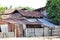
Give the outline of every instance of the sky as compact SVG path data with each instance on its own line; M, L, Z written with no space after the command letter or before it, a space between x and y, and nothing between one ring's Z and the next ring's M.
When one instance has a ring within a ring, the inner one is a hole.
M25 7L26 6L31 7L35 9L39 8L44 7L46 6L47 0L0 0L0 4L5 7L5 6L10 7L12 4L12 8L14 8L20 6Z

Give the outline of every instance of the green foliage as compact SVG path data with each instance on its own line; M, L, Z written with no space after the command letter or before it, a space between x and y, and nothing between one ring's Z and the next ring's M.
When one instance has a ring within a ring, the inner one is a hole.
M48 13L48 18L52 20L51 21L55 24L60 24L60 0L49 0L47 3L46 7L47 11L49 14Z
M19 8L30 10L34 10L34 8L26 6L17 6L19 7L15 7L15 9L21 9Z
M30 10L34 10L34 8L26 6L25 8L24 6L25 9Z
M24 7L21 6L20 6L13 8L18 10L19 8L19 10Z
M2 7L1 5L0 10L0 12L3 13L4 13L7 8L8 7Z
M0 6L0 14L4 14L5 10L9 8ZM0 21L2 19L0 15Z

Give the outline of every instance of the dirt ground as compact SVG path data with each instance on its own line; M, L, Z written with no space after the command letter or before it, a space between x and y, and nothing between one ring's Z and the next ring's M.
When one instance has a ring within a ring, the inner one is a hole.
M0 40L60 40L60 37L54 36L56 37L34 37L26 38L28 37L16 38L0 38Z

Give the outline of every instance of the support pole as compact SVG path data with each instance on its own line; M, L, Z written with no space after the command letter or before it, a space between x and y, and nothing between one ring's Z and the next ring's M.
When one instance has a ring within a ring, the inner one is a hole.
M51 37L52 35L52 27L51 29Z
M15 37L18 37L18 29L16 25L15 26Z
M43 37L44 35L44 26L43 28Z

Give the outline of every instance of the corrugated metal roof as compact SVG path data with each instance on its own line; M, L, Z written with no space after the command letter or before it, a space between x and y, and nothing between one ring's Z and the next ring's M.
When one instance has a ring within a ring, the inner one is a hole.
M4 24L8 22L1 20L0 19L0 24Z
M39 12L32 11L24 10L19 10L19 12L23 15L29 17L27 16L34 17L43 17L45 15L43 15Z
M51 27L55 27L56 25L53 24L44 19L38 19L41 23L42 21L42 24L47 26L51 28Z
M11 13L9 18L2 20L6 22L9 22L9 23L19 23L19 24L42 24L40 22L36 20L36 21L30 20L30 21L20 15L20 13L25 16L31 16L31 17L43 17L43 15L41 13L38 12L35 12L35 11L28 11L28 10L15 10L15 11L18 11L19 13L14 13L14 10L11 10L11 11L7 11L7 13ZM14 13L14 14L13 13ZM32 21L33 21L33 22Z
M6 20L2 20L7 22L10 23L14 23L25 24L41 24L41 23L37 21L33 22L31 22L25 19L4 19Z
M6 9L5 14L12 14L16 11L17 11L24 16L31 17L43 17L44 15L39 12L26 10L16 10L10 9L12 10L7 10Z
M16 10L13 9L8 9L7 11L6 9L4 13L6 14L9 14L13 12L14 11Z
M38 20L34 19L26 19L27 21L32 22L36 22Z

